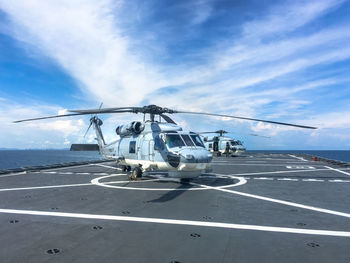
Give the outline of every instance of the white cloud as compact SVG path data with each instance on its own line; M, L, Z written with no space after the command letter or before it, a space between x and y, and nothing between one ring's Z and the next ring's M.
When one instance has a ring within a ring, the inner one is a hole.
M262 19L258 20L254 20L245 24L243 27L244 37L265 37L274 34L281 34L292 31L327 13L344 2L344 0L318 0L316 1L286 1L285 5L281 6L275 6L270 10L268 15Z
M139 53L130 51L130 40L117 28L113 14L116 5L111 1L107 0L95 1L90 0L84 1L48 1L25 0L21 1L1 1L0 5L9 15L14 36L19 40L30 45L32 49L39 49L47 56L53 59L79 82L82 90L97 101L104 101L105 105L113 105L138 104L146 93L151 91L165 83L159 75L155 67L142 60Z
M0 105L0 122L2 126L0 137L1 144L0 147L9 148L13 147L24 148L40 148L40 146L44 141L46 145L50 144L55 148L62 148L69 141L73 141L77 142L82 136L83 132L87 128L87 124L81 119L74 118L62 120L50 120L33 122L13 123L13 121L35 117L46 116L49 114L56 115L57 111L62 111L58 106L46 105L21 105L9 100L5 100Z
M345 80L338 77L319 76L315 79L300 80L299 84L290 86L288 81L297 79L298 73L309 70L313 67L327 65L349 59L350 53L348 46L350 35L347 25L337 24L307 33L291 34L326 14L331 13L345 1L289 1L280 6L272 6L267 14L241 25L241 35L235 35L205 49L200 49L186 56L203 58L200 63L163 65L149 54L154 49L140 45L143 39L133 39L124 26L127 15L122 13L124 1L113 2L109 0L93 1L44 1L34 0L10 1L0 0L0 6L8 14L11 21L6 33L15 37L31 51L39 52L54 61L76 80L79 87L91 99L104 102L104 106L138 105L144 101L174 108L196 111L206 111L258 118L263 118L262 113L272 118L287 118L282 121L299 123L308 122L305 112L308 105L312 105L313 98L303 95L308 91L338 84ZM63 144L85 133L85 119L50 121L23 125L27 132L29 128L46 135L50 132L61 134L66 138ZM50 112L65 114L66 110L55 106L49 107L33 106L31 110L18 105L9 111L11 118L18 119L46 115ZM192 22L187 26L196 28L209 19L213 11L212 2L196 1ZM254 131L267 131L273 134L295 132L294 128L259 123L247 124L247 122L231 120L224 121L234 125L241 125ZM107 138L115 139L114 130L117 124L130 121L130 115L105 118L103 128ZM186 117L176 116L175 120L191 129L201 127ZM160 94L158 89L167 86L179 87L180 92ZM341 120L336 113L333 119L335 127L344 128L348 123ZM151 33L160 50L163 43L162 39L157 39L157 32ZM280 87L271 80L286 79ZM86 140L91 142L95 139L91 131ZM137 17L142 25L142 8ZM202 121L208 125L214 118ZM271 104L278 104L272 109L266 108ZM259 86L268 83L263 89ZM134 118L142 119L141 115Z

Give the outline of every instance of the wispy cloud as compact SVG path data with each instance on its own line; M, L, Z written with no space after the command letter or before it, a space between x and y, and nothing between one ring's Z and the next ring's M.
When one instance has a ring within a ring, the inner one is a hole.
M58 2L26 1L1 1L1 5L10 17L11 21L12 32L17 39L36 49L40 49L44 54L55 61L77 80L79 86L87 94L98 101L103 101L107 104L134 104L139 102L146 91L150 91L165 83L158 74L156 68L144 61L134 53L129 51L130 41L115 25L115 18L112 11L118 6L109 0L101 1L62 1Z
M349 21L342 23L335 22L321 26L309 26L336 11L347 2L340 0L299 1L287 1L282 5L274 4L267 8L266 12L238 26L238 33L223 37L211 42L206 40L205 25L215 19L215 5L210 1L194 1L167 11L186 12L186 16L178 13L171 18L173 26L177 15L184 20L177 35L164 39L167 31L174 33L178 29L166 22L166 17L161 21L153 20L144 12L154 12L158 5L138 2L130 3L120 1L100 0L47 2L39 1L10 1L0 0L0 6L8 16L10 23L6 33L14 37L26 48L53 60L76 80L77 85L89 98L98 102L103 101L105 106L139 105L143 103L153 103L181 109L222 112L229 114L273 119L310 124L317 124L321 119L308 116L317 116L312 105L316 97L323 103L328 100L315 96L309 96L311 91L326 91L334 85L348 85L349 81L344 73L330 76L327 70L321 70L313 75L315 68L348 61L350 57L350 51L348 44L350 40ZM268 130L275 133L291 132L290 128L252 123L243 124L245 128L257 131ZM348 112L348 107L333 109L337 117L343 112ZM106 126L113 128L115 117L107 119ZM227 18L221 26L229 30L232 26ZM76 121L70 130L78 132L81 127ZM51 130L73 124L64 124L56 123ZM175 117L184 123L190 123L188 117ZM188 45L175 41L176 38L186 38ZM127 9L132 10L135 15L128 19ZM242 121L230 121L234 124L242 124ZM345 89L339 89L339 94L343 93ZM202 126L193 125L196 130ZM149 28L158 29L151 32Z

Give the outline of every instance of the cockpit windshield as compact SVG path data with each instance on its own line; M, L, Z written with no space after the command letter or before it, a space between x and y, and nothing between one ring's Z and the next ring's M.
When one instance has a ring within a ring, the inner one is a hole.
M235 141L231 141L231 145L233 146L238 145L242 145L241 141L237 140Z
M170 148L177 147L188 146L192 147L195 146L204 147L204 145L202 141L198 135L194 134L186 134L170 133L166 133L165 136L165 142L169 149Z
M166 145L170 148L176 147L180 147L185 146L185 145L183 141L179 135L177 134L166 134L166 138L165 141Z
M187 146L194 146L194 144L191 139L189 135L183 134L181 134L181 136L184 140Z
M205 147L201 139L198 135L192 134L190 135L192 139L196 146L203 147Z

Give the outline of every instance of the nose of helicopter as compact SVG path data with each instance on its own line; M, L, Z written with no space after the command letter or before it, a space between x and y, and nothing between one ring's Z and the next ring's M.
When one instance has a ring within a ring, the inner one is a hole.
M195 149L197 150L191 149L182 149L180 152L181 157L180 160L179 170L184 170L182 171L189 170L204 170L209 168L209 164L211 161L213 157L211 153L205 149Z

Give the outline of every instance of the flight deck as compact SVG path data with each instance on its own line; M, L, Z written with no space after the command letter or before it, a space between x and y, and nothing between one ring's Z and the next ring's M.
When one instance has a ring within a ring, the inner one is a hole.
M3 173L0 177L0 262L166 262L170 263L205 262L350 262L350 164L322 159L313 160L309 155L256 153L247 153L242 156L234 157L214 157L212 164L212 171L188 182L183 182L157 174L134 181L129 180L130 174L122 171L115 163L110 161L58 166L29 168L19 172Z

